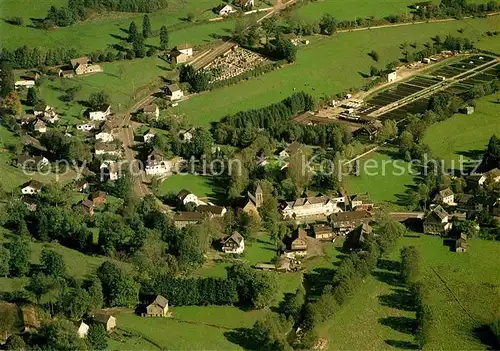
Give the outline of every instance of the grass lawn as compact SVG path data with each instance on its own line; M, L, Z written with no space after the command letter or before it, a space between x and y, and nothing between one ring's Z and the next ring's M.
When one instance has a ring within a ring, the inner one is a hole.
M440 237L422 236L418 238L407 237L400 239L398 248L394 250L390 259L399 262L399 247L413 245L419 247L422 258L421 268L422 279L429 288L429 302L434 318L428 349L483 349L484 347L474 336L473 330L482 324L500 318L500 301L499 286L500 272L497 268L500 263L499 255L500 243L491 241L469 240L469 252L463 254L451 252ZM382 269L378 268L365 282L353 298L336 313L334 318L324 325L321 335L329 340L329 349L385 349L391 346L399 348L413 348L413 337L407 328L415 317L415 312L401 304L405 298L404 289L395 284L398 271L391 269ZM467 312L457 302L447 288L448 286ZM466 313L471 315L477 322L472 320ZM435 272L445 281L445 285Z
M500 135L500 122L499 118L500 104L500 93L495 94L478 99L475 113L471 115L457 114L447 120L431 125L426 132L422 143L429 145L433 155L445 161L445 165L449 168L456 169L461 169L460 160L463 155L464 164L468 164L465 160L476 159L482 159L482 155L488 143L489 138L494 134Z
M75 48L83 55L98 50L104 50L111 45L118 44L127 35L124 30L128 29L130 22L134 21L142 29L142 14L121 12L97 14L92 18L69 27L53 29L47 31L32 28L30 18L41 18L45 17L50 6L66 6L67 0L25 0L20 7L18 0L0 0L0 6L3 18L18 16L24 18L24 26L13 26L4 21L0 22L0 32L8 34L3 41L3 45L8 48L15 48L24 44L30 46L41 46L46 48L64 46L69 46ZM170 33L170 46L174 46L180 43L187 42L196 45L212 39L214 34L227 34L226 28L234 29L234 21L204 22L208 19L217 16L210 10L221 3L217 0L199 0L195 1L173 0L168 3L168 9L149 14L153 30L159 30L162 25L166 25ZM191 23L184 20L189 13L193 14L199 23ZM159 39L154 37L148 44L156 44Z
M190 350L214 349L221 350L238 350L242 348L228 340L227 335L233 328L247 328L252 326L255 321L265 314L265 310L245 312L235 307L225 306L210 306L204 307L192 306L172 307L173 318L143 318L131 313L125 313L117 316L117 323L119 328L133 332L137 332L152 341L163 349ZM124 348L130 349L127 344Z
M178 175L170 176L163 181L161 185L161 194L173 193L177 194L181 189L186 189L195 194L199 198L203 200L213 200L216 195L214 186L211 184L211 180L206 177L189 174L185 175Z
M256 78L226 87L203 93L179 104L180 112L186 113L188 121L196 125L206 126L228 114L233 114L239 111L262 107L281 100L291 95L295 91L304 91L316 97L335 94L349 88L362 86L366 79L360 74L366 74L372 64L381 69L388 62L400 59L402 55L399 45L404 42L415 41L420 45L416 48L421 51L422 44L431 41L431 37L438 34L443 36L451 33L456 36L462 35L473 38L500 26L500 17L496 16L490 18L415 25L402 28L390 28L338 34L331 37L316 36L309 38L312 42L307 46L299 48L296 62ZM367 54L374 49L380 56L380 63L375 63ZM464 34L460 34L457 30L465 27Z
M391 209L400 207L404 205L398 196L404 194L408 186L414 183L413 177L408 171L409 164L403 160L391 158L391 154L395 152L395 149L382 149L366 156L359 161L359 176L348 176L344 181L347 191L351 194L368 192L375 203Z

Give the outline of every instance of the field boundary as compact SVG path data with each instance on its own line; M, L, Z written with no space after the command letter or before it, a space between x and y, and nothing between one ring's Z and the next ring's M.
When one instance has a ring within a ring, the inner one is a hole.
M469 318L476 323L477 323L477 321L466 308L465 308L451 288L450 288L445 280L441 276L434 267L430 267L431 269L442 283L444 284L445 288L449 291L453 298Z

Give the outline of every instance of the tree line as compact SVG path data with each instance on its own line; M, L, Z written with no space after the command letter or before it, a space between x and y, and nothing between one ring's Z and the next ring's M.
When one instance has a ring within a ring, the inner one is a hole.
M87 20L92 10L101 10L127 12L153 12L161 10L167 7L167 0L69 0L66 7L57 8L53 6L50 7L44 20L37 22L38 26L46 29L54 26L65 27L70 26L79 21Z
M220 144L247 147L258 134L265 133L275 140L290 142L295 141L310 145L318 145L332 148L338 151L351 140L351 134L342 126L333 124L323 125L303 125L295 123L291 118L302 112L313 110L315 106L313 98L308 94L302 92L296 93L280 102L262 108L239 112L234 115L224 117L215 127L213 132L215 141Z

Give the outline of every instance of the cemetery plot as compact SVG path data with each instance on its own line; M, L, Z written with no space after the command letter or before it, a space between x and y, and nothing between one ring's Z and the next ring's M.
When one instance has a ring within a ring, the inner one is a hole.
M229 51L225 54L217 58L204 68L206 70L210 70L215 73L215 77L211 82L221 81L229 79L242 74L270 61L263 56L245 49L237 47Z

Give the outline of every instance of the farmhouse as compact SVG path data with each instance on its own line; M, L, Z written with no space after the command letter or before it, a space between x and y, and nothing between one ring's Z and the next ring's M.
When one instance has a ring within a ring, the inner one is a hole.
M77 332L77 336L82 339L86 337L88 333L89 329L89 325L85 323L82 321L79 326Z
M349 197L351 210L368 210L372 209L374 205L368 192L366 193L350 195Z
M459 238L455 239L454 244L454 251L457 252L466 252L468 247L467 242L467 236L465 233L461 233Z
M424 220L423 226L424 228L424 233L431 234L441 235L450 230L453 224L449 220L449 214L445 211L441 205L438 205L428 213Z
M240 6L243 9L247 10L251 10L254 6L254 0L237 0L237 2Z
M81 180L76 182L75 185L75 190L79 192L82 192L88 189L89 185L89 182L87 180L83 179Z
M44 122L50 123L54 123L58 121L59 120L59 116L58 115L53 108L45 104L37 104L34 108L33 110L33 114L37 117L41 118Z
M23 114L25 115L17 116L16 117L16 122L22 126L29 125L31 124L37 119L34 114Z
M460 112L464 114L469 115L474 113L474 107L472 106L467 106L465 107L461 109L460 108Z
M35 194L40 193L41 190L43 185L41 182L34 180L30 180L28 183L24 184L22 188L21 189L22 194L25 195L31 195Z
M177 47L174 48L181 53L182 53L188 56L189 57L193 56L193 49L192 45L186 43L175 46Z
M119 156L121 154L120 150L117 150L117 148L115 144L106 144L102 142L98 141L100 142L96 142L95 147L95 154L98 155L108 154L109 155Z
M85 199L80 203L80 207L82 208L84 212L91 216L95 215L94 214L94 205L92 201L87 199Z
M90 198L90 199L93 203L94 207L95 206L103 205L105 203L107 194L103 191L98 191L91 193Z
M221 206L209 205L201 205L196 208L196 212L207 213L211 214L214 217L223 217L227 211L226 207Z
M38 119L32 124L32 130L35 132L41 133L45 133L47 132L47 128L45 123L42 120Z
M41 168L48 165L49 164L49 160L43 156L30 156L30 155L25 153L25 154L19 156L16 160L16 165L21 168L29 168L34 169Z
M143 136L143 141L144 143L148 143L152 141L156 134L153 129L149 129Z
M197 206L199 201L199 200L196 195L185 189L181 189L177 195L178 198L183 205L185 205L191 202L196 204Z
M292 253L296 255L302 256L307 254L307 250L308 242L307 244L308 237L306 232L304 229L299 227L294 232L291 237L284 240L286 245L287 251Z
M177 84L170 84L172 85L167 85L165 89L167 96L168 100L173 101L175 101L180 100L184 98L184 94Z
M95 123L91 122L88 123L80 124L76 126L77 130L87 132L92 130L95 129Z
M103 311L100 311L95 313L92 317L93 321L97 323L102 324L105 328L106 331L109 332L116 327L116 318L108 314Z
M87 56L84 56L79 58L73 59L70 60L71 65L76 75L88 74L90 73L101 72L103 71L101 66L92 63Z
M221 8L220 9L218 13L219 13L219 16L225 16L231 13L235 12L235 11L231 5L227 4Z
M153 150L148 156L145 166L145 171L147 175L156 176L154 175L161 176L167 175L171 173L172 169L175 165L175 159L169 160L164 160L162 153L157 150Z
M204 220L209 219L211 219L211 215L206 213L194 212L177 212L173 217L175 226L178 228L182 228L190 224L195 224L199 223Z
M239 232L235 231L231 235L223 239L222 240L222 250L224 253L239 254L243 253L243 252L245 248L244 239L242 235Z
M88 112L90 120L99 121L105 121L107 118L111 113L111 109L109 104L104 104L96 108L90 109Z
M364 125L354 133L356 133L356 135L368 137L370 141L374 139L377 136L383 125L381 124L383 123L378 120L374 120L374 121L368 124Z
M151 104L143 108L143 113L150 117L154 117L156 119L160 118L159 117L159 109L158 105L154 104Z
M95 135L95 139L98 141L104 142L105 143L112 142L114 139L114 137L111 129L105 128L103 127L101 131Z
M187 130L180 130L179 133L182 138L182 140L186 142L190 142L192 140L194 132L195 132L195 128L190 128Z
M157 295L154 300L154 301L149 304L146 308L146 313L145 315L149 317L167 317L168 309L168 300L164 297L160 295Z
M338 231L342 233L346 233L351 231L357 227L363 224L369 224L373 220L373 216L370 212L366 211L349 211L347 212L341 212L330 215L329 219L333 226L334 230Z
M313 231L314 237L318 240L329 240L336 236L334 234L331 226L327 224L318 224L313 226Z
M389 72L387 76L387 80L390 84L391 83L397 80L397 73L394 69L393 71Z
M15 82L15 87L17 88L22 87L27 88L34 87L35 85L35 81L33 80L20 80Z
M187 44L181 44L176 47L171 51L170 56L173 62L177 64L188 62L189 58L193 56L193 49L191 45Z
M107 173L101 172L101 181L108 179L112 181L116 180L120 177L121 173L121 169L120 164L119 164L115 161L105 161L101 164L100 169L102 170L100 171L107 170Z
M434 199L435 202L442 203L448 205L455 205L454 199L454 195L453 191L449 188L447 188L442 190L437 193Z
M284 218L291 218L298 219L319 216L323 216L325 217L333 213L342 211L342 209L337 206L339 202L343 202L345 198L341 197L332 199L327 196L316 196L318 197L302 198L297 199L294 201L284 202L281 206L281 211Z
M264 200L263 197L263 191L260 185L261 184L259 184L256 189L255 194L253 194L249 192L247 192L247 198L246 202L242 208L243 212L247 214L255 216L260 217L259 214L258 210L262 205Z

